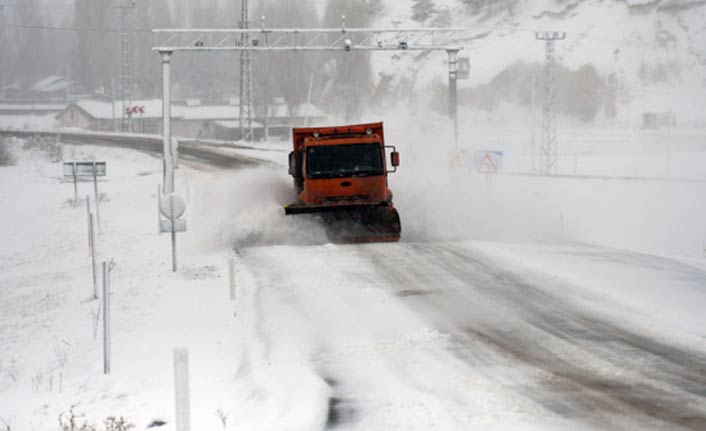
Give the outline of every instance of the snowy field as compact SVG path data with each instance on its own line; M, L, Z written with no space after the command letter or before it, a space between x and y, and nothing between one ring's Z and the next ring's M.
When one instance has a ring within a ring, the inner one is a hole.
M705 183L681 181L553 178L470 174L450 150L428 152L429 139L397 137L393 120L387 135L402 152L402 169L389 179L403 221L403 239L399 244L329 245L317 220L284 217L280 206L291 199L291 183L286 174L286 146L274 143L266 151L218 149L226 155L264 161L237 169L214 166L196 150L186 155L175 187L187 198L189 231L179 235L179 272L171 273L169 237L157 235L156 192L161 179L161 160L147 153L102 146L64 145L63 160L106 159L109 173L100 183L101 234L97 238L98 261L112 261L112 374L103 376L99 300L91 300L92 280L87 245L85 200L73 206L73 185L60 179L61 167L38 151L18 151L18 165L0 168L0 222L5 227L0 256L0 426L19 431L58 429L58 416L72 409L87 422L100 425L107 416L124 416L140 430L165 422L159 429L174 430L172 348L189 347L193 429L262 430L519 430L706 429L706 318L701 309L706 302ZM236 261L237 299L229 302L227 259ZM92 195L92 184L80 183L79 196ZM620 164L610 153L603 160Z

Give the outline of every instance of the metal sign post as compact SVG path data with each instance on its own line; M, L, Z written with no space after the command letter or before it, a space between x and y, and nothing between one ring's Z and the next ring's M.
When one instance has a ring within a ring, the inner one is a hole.
M96 249L95 239L94 218L91 212L89 220L89 230L91 249L91 263L92 269L93 291L91 297L92 301L93 300L97 299L97 285L96 264L95 247Z
M457 152L458 150L458 118L457 111L458 105L457 84L458 62L458 55L459 49L447 49L449 72L449 114L452 121L454 144Z
M172 242L172 269L175 273L177 269L177 257L176 232L186 232L186 221L180 218L185 212L186 206L183 200L172 192L171 194L161 196L159 203L160 212L166 219L160 219L160 233L170 233Z
M65 162L63 165L64 178L69 177L73 179L74 185L75 203L78 203L78 191L77 187L78 177L92 177L94 189L94 197L96 209L96 220L98 229L100 233L100 228L99 193L98 194L97 177L100 176L106 176L107 172L107 167L106 162L96 161L92 161L78 162L75 161L71 162Z
M169 65L171 54L177 51L235 51L245 55L254 52L280 51L289 52L312 51L336 51L341 52L364 51L446 51L453 57L454 75L456 71L456 55L461 49L459 42L469 30L461 28L412 28L404 29L376 28L346 28L344 17L340 28L309 28L303 29L267 28L263 20L261 28L219 29L153 29L153 50L161 54L163 61L163 81L164 85L163 98L163 106L169 106ZM454 88L449 88L450 99L456 100ZM241 98L241 107L248 108L242 105L250 102ZM241 114L241 128L246 120ZM247 17L242 17L243 21L247 21Z
M75 197L74 200L74 204L78 204L78 198L77 179L76 167L74 163L72 170L72 174L74 187L74 193Z
M104 368L104 374L109 374L111 371L110 344L110 270L109 266L106 262L102 262L103 284L103 346Z
M183 215L185 208L184 201L175 194L174 186L175 170L178 166L178 142L171 135L171 51L162 51L163 78L163 152L164 184L162 192L159 196L159 207L166 220L160 219L160 233L170 233L172 245L172 269L175 273L177 269L177 257L176 232L186 232L186 221L179 218Z
M99 203L100 201L98 192L97 179L98 174L96 164L94 161L93 166L93 175L94 195L94 199L96 210L96 220L99 234L101 233L101 229Z

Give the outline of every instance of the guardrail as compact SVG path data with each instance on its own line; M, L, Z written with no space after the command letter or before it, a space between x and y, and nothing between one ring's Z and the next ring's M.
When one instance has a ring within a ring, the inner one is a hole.
M48 137L59 138L66 141L89 144L98 140L105 142L114 142L123 144L127 144L132 142L136 143L160 145L161 151L162 139L162 135L144 134L129 134L105 132L82 131L70 130L4 130L0 129L0 137L15 137L20 138L43 137ZM208 139L202 139L186 137L178 137L179 144L219 147L217 146L234 145L235 141L231 141Z

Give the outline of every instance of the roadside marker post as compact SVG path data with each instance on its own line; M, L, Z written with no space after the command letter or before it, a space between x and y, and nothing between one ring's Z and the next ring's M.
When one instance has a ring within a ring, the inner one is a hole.
M91 241L91 260L92 270L93 286L93 290L91 298L93 300L97 299L97 277L96 270L95 247L95 239L94 218L92 212L90 215L89 230L89 234Z
M170 233L172 242L172 270L176 273L177 267L177 259L176 232L186 232L186 221L180 218L184 213L186 208L186 204L180 197L173 193L169 194L164 194L160 196L159 203L160 212L166 219L160 218L160 233Z
M103 284L103 350L104 374L110 374L111 370L110 341L110 269L108 264L104 261L102 262Z
M230 300L235 300L236 298L235 281L235 263L233 259L232 258L228 260L229 272L229 284Z
M75 196L74 200L74 204L77 205L78 203L78 197L77 178L76 167L74 163L73 165L72 172L74 188L74 196Z
M94 191L94 197L96 212L96 218L99 235L101 232L100 214L99 205L99 201L100 201L98 192L97 179L97 169L96 162L94 162L92 167Z
M90 215L91 217L90 208L90 198L87 194L86 196L86 200L87 220L88 242L88 247L89 257L91 253L91 247L92 241L90 227Z
M175 419L177 431L190 431L190 405L189 382L189 371L188 350L184 348L180 348L173 351L173 356L175 387L175 409L176 417Z

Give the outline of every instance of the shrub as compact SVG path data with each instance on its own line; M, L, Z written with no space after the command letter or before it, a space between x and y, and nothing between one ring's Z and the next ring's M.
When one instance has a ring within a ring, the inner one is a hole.
M2 139L4 140L0 140L0 166L8 166L15 165L17 161L12 148L11 142L7 139Z

